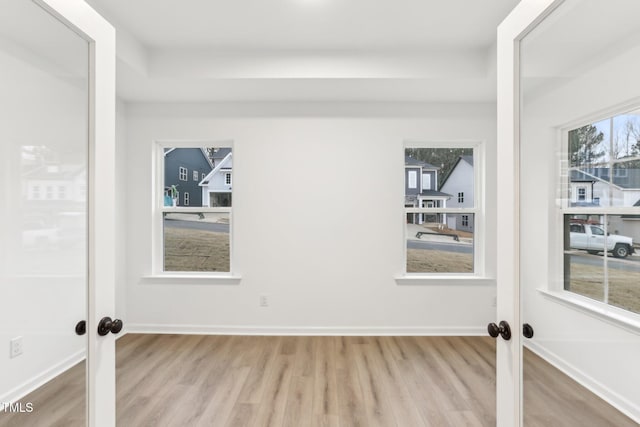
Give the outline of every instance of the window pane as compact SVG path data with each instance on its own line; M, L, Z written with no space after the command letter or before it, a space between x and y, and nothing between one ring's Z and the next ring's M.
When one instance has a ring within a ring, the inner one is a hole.
M635 312L640 314L640 254L635 251L639 250L634 247L640 240L640 212L636 215L607 215L610 245L613 249L612 257L608 258L609 304Z
M569 142L568 147L568 154L570 167L584 169L602 163L609 161L610 141L610 120L606 119L596 123L586 125L576 129L569 131L568 138Z
M230 226L228 213L164 213L164 271L183 272L194 271L217 272L230 272Z
M164 148L164 172L163 205L179 207L184 206L194 207L211 206L230 206L231 193L232 151L229 147L183 147L179 148ZM226 193L228 204L210 204L218 199L213 194ZM187 202L183 195L189 193Z
M614 125L613 154L613 159L622 159L640 155L640 109L632 112L616 116L613 120Z
M408 213L406 226L407 246L407 256L406 273L473 273L474 269L473 261L474 257L474 214L448 214L442 213L436 214Z
M604 285L605 275L603 254L605 245L605 238L602 226L605 216L597 215L565 215L565 249L564 254L565 290L573 292L599 301L604 301ZM595 230L597 234L591 233Z

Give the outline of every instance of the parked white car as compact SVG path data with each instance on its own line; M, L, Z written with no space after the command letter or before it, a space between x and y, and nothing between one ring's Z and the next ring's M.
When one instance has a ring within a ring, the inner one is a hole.
M620 258L624 258L634 253L634 248L632 238L627 236L606 234L603 228L598 225L578 223L570 223L570 248L584 250L592 254L596 254L605 251L605 242L606 244L606 251L611 253L615 257Z

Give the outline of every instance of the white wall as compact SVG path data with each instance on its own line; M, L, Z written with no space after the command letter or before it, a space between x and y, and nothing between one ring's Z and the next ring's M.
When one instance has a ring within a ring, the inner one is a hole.
M178 331L260 333L412 333L483 334L487 323L494 320L495 268L496 249L492 238L487 239L486 255L489 280L443 279L417 285L400 285L393 279L403 272L404 188L403 141L485 140L487 145L487 188L495 187L495 105L371 105L325 104L303 105L128 105L127 109L126 169L127 173L127 323L130 331ZM144 278L152 273L152 153L154 140L191 140L234 141L233 273L243 277L237 285L214 284L184 279L165 280ZM489 191L487 203L487 236L495 235L495 195ZM259 307L259 295L268 295L270 307Z
M629 414L640 420L640 397L637 386L640 382L640 369L636 368L640 355L640 341L637 327L626 327L604 320L595 314L546 296L539 289L562 290L562 278L557 269L562 262L561 240L562 230L556 207L559 202L560 143L558 129L586 118L596 119L604 117L636 98L635 105L640 105L636 67L640 46L615 56L591 69L542 87L537 92L526 92L524 98L521 162L521 256L521 280L524 303L523 321L531 324L535 330L535 337L527 345ZM522 55L527 56L527 50L523 48Z

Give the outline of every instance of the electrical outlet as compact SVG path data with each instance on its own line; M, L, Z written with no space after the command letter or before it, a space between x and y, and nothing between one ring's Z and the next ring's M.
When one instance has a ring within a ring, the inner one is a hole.
M22 336L20 336L12 339L11 338L10 345L10 357L13 358L17 357L23 353L23 340Z
M259 302L260 307L268 307L269 305L268 296L266 295L260 295Z

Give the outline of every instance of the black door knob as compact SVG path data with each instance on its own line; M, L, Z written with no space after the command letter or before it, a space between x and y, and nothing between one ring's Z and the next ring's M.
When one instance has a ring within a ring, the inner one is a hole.
M123 323L122 320L118 319L114 319L112 323L111 329L111 333L116 334L117 334L121 331L123 327Z
M110 332L114 334L118 333L122 330L123 326L122 320L118 319L113 320L109 317L105 317L101 319L98 325L98 334L101 336L105 336Z
M523 336L530 339L531 338L534 336L534 332L533 328L530 324L526 323L524 324L523 325Z
M497 325L494 323L490 323L487 328L489 335L494 338L497 338L498 335L501 335L504 340L510 340L511 336L511 330L509 324L503 320Z
M98 325L98 335L103 336L107 335L111 330L113 323L112 319L109 317L103 317L100 321Z
M82 336L80 335L84 335L86 332L86 322L85 320L81 320L76 324L75 329L76 334Z

